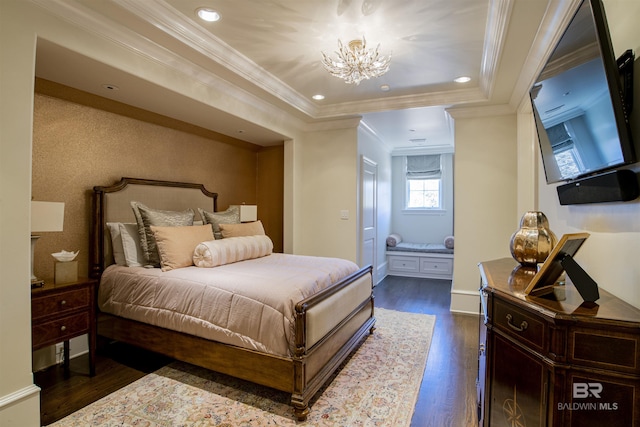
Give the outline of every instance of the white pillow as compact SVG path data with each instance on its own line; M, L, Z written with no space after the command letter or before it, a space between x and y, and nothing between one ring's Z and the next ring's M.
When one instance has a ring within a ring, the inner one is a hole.
M124 223L114 222L112 223L107 223L111 237L114 259L117 265L133 267L139 267L144 265L146 259L140 245L138 227L137 223Z
M108 221L107 225L110 234L112 245L112 249L114 260L116 264L122 266L126 266L126 264L124 252L122 239L119 226L122 223L109 223Z
M263 257L271 254L273 249L273 244L270 238L265 235L255 235L253 236L247 236L233 237L203 242L199 243L194 250L193 259L194 264L198 267L214 267L245 260Z

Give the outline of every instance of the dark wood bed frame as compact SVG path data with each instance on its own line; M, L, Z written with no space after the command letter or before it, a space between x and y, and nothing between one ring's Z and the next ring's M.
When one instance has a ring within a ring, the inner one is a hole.
M353 352L375 328L373 293L309 349L306 344L307 312L314 307L346 288L361 277L371 275L372 267L367 266L317 294L297 303L295 307L295 354L291 357L282 357L245 349L134 321L103 313L98 314L98 335L108 339L123 342L159 353L172 358L289 393L295 415L300 422L306 420L309 410L309 402L349 355ZM186 183L129 178L122 178L119 182L107 187L95 186L93 193L93 215L90 252L90 275L98 280L108 263L108 233L105 228L107 220L105 212L108 194L121 191L130 186L170 187L201 190L203 194L212 199L212 209L217 211L217 193L208 192L203 185Z

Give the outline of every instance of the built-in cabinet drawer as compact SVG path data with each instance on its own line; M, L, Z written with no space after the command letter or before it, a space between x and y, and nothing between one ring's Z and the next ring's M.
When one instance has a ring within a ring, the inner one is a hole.
M441 275L450 275L453 273L452 266L453 268L453 263L451 259L434 258L430 258L420 257L420 271L424 273L429 273Z
M389 268L394 271L416 273L420 271L420 258L396 257L390 257L389 262Z
M415 277L451 279L453 275L453 254L431 254L427 255L419 253L410 253L388 252L388 274L393 275Z

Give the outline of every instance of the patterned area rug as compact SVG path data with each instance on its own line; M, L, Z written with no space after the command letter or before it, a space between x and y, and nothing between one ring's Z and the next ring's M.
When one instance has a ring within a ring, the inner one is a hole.
M296 422L287 394L176 361L57 422L51 426L212 426L227 427L250 426L409 426L425 368L436 316L401 312L376 308L377 329L343 365L329 383L311 401L309 418L305 423Z

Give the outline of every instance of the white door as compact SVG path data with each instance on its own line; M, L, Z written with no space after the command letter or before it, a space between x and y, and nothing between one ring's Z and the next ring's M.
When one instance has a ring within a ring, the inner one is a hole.
M376 251L377 245L377 229L376 225L377 219L377 164L363 156L361 160L361 216L361 260L360 265L363 266L370 264L373 266L373 282L376 283L377 261Z

